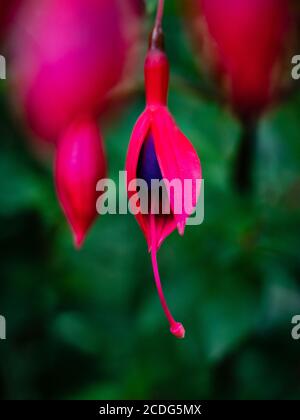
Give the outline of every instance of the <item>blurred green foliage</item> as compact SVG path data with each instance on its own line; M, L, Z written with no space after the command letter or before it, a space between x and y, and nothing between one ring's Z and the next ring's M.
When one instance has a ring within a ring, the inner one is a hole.
M15 123L8 102L7 87L1 82L0 103L0 245L0 313L7 318L7 341L0 341L0 396L5 399L71 398L96 399L117 399L164 398L168 399L233 398L300 398L300 342L291 340L291 317L300 312L300 185L299 90L294 92L290 99L266 116L260 126L254 171L255 188L251 198L239 197L232 183L233 166L241 129L230 112L206 94L210 88L198 70L184 26L174 2L167 2L165 24L166 42L172 70L170 108L182 129L195 145L201 158L205 183L205 221L203 225L188 228L183 239L175 233L166 241L159 254L159 261L166 294L174 313L187 326L186 340L178 341L170 335L154 288L149 257L144 239L132 215L99 217L81 253L74 250L70 233L56 199L53 185L51 163L45 164L34 156L23 129ZM133 124L144 106L143 92L126 105L114 124L100 121L106 141L111 177L118 179L118 171L123 169L127 146Z

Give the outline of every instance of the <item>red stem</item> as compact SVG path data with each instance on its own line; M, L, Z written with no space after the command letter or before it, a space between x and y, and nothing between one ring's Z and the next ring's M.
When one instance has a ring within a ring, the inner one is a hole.
M162 22L164 11L164 0L158 0L157 15L156 13L155 28L157 29L161 28L162 24Z
M163 33L162 28L162 22L164 11L164 0L158 0L157 11L155 22L151 35L150 40L150 49L159 49L163 51L164 49Z

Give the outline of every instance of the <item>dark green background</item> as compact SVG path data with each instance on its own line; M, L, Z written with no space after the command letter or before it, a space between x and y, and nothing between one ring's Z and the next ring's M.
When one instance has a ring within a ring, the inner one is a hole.
M236 193L232 178L241 128L229 111L214 98L214 92L197 67L185 29L176 7L168 1L165 22L166 41L172 69L169 105L180 127L192 141L200 155L205 181L205 221L203 225L188 228L182 239L175 232L166 241L159 254L160 269L167 297L174 314L187 328L186 340L178 341L170 335L154 287L150 262L145 241L133 216L105 216L98 219L80 253L74 250L69 230L55 198L51 164L39 161L31 151L24 130L16 121L8 101L7 83L0 81L0 313L7 318L7 341L0 341L0 397L6 399L60 398L115 399L294 398L300 397L300 343L291 339L291 317L300 312L300 134L300 82L282 105L268 113L260 123L253 176L255 180L252 196L242 197ZM114 123L100 122L106 142L111 177L117 179L119 170L123 170L127 145L133 125L144 105L143 91L139 89L133 100L127 102ZM148 28L152 19L154 2L148 1Z

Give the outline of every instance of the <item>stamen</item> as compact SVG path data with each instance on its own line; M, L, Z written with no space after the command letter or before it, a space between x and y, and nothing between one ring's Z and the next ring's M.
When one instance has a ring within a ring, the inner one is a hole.
M154 277L158 294L162 307L169 322L170 326L170 332L178 338L184 338L185 334L185 330L182 324L174 320L174 319L167 305L162 288L158 267L157 260L156 237L155 215L150 214L150 225L151 241L152 245L151 250L151 255L153 270Z

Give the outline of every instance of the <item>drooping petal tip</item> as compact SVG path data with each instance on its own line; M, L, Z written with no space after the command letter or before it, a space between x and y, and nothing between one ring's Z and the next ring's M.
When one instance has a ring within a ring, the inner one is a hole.
M85 240L85 236L87 236L82 232L78 233L74 232L73 235L74 245L76 249L76 250L80 250L82 247Z
M177 224L178 233L182 236L184 235L185 229L185 221L182 221Z

